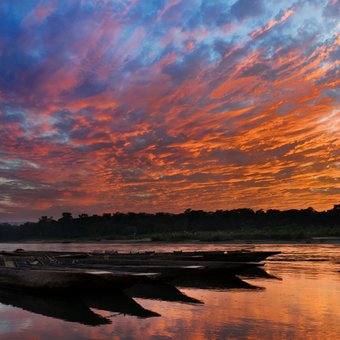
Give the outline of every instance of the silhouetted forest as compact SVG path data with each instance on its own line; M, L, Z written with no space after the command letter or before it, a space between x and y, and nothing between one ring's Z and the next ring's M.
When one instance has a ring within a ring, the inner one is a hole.
M174 241L188 239L197 239L209 241L215 241L231 239L262 239L269 238L292 239L304 239L319 236L340 236L340 205L336 205L331 210L319 212L311 208L297 210L293 209L283 211L270 209L266 211L262 210L254 211L248 208L229 210L218 210L214 212L207 212L200 210L193 210L189 209L182 213L176 214L162 212L153 214L145 213L106 213L102 215L92 215L82 214L74 218L70 212L64 212L60 218L56 220L51 217L42 216L37 223L27 222L17 226L6 223L0 224L0 242L9 241L32 240L89 240L112 239L128 239L150 237L154 240Z

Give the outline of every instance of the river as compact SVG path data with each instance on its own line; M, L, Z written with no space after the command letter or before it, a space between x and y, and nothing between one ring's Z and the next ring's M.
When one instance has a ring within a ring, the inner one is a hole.
M75 297L65 301L54 297L46 298L20 296L12 293L0 292L0 339L178 339L327 339L331 340L339 339L340 329L340 244L226 244L177 243L173 244L149 243L118 243L66 244L40 243L38 244L0 244L0 250L13 250L20 248L27 250L94 251L116 250L125 252L136 251L213 250L248 249L253 250L279 250L283 253L265 260L265 265L260 272L241 276L234 282L228 282L217 285L195 286L177 287L187 300L179 298L170 299L153 292L153 299L137 297L133 299L133 313L125 308L132 302L109 296L107 300L120 305L116 311L101 309L100 304L87 303ZM139 308L149 312L144 315L139 315Z

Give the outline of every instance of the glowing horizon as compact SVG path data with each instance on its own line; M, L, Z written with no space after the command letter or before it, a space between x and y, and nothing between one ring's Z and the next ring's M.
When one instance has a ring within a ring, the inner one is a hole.
M338 203L340 190L339 181L339 23L340 4L338 0L267 1L259 0L247 1L198 0L138 1L99 0L35 1L1 1L0 46L0 221L17 221L37 219L40 215L59 216L64 211L89 214L119 211L180 212L188 208L208 210L243 208L266 209L314 208L318 210L330 209Z

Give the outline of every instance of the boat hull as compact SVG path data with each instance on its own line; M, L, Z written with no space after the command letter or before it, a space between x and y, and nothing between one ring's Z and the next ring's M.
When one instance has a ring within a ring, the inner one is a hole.
M143 279L143 276L121 273L120 274L95 270L89 271L65 270L18 268L0 268L0 287L22 290L47 290L70 291L93 291L94 289L101 290L123 289L131 286L139 282Z

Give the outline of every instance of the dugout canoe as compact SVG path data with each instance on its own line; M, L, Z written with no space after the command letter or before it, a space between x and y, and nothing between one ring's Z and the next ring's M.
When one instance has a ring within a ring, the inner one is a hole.
M174 253L174 257L180 258L193 257L199 258L205 261L219 261L240 262L260 262L271 256L276 255L282 253L279 251L235 251L221 252L217 251L207 252L201 251L203 252L181 253Z
M60 291L89 291L98 290L102 291L109 290L121 290L129 287L148 278L147 274L117 272L98 270L81 270L69 268L38 268L30 267L12 268L0 267L0 287L9 289L35 291L53 290ZM157 274L150 274L149 277L155 275Z
M50 257L56 260L63 262L85 259L89 257L99 259L133 259L138 260L155 259L182 260L188 260L192 261L196 260L205 261L245 262L260 262L271 256L272 256L282 253L279 251L249 251L245 250L227 251L220 250L214 251L194 251L154 252L153 251L132 253L119 253L115 251L107 251L103 253L91 252L69 252L47 251L27 251L22 250L18 251L1 251L0 255L16 257L26 257L30 256L43 257Z
M151 279L148 281L168 281L181 276L190 274L194 274L203 273L206 268L202 266L190 265L181 266L177 265L176 266L158 265L132 264L123 264L119 263L115 264L101 263L77 263L73 264L73 268L82 268L102 270L110 271L114 271L132 273L140 273L157 274L158 276Z
M260 262L271 256L276 255L282 253L279 251L247 251L241 250L239 251L198 251L188 252L184 251L166 252L156 252L134 253L106 253L102 254L90 253L91 257L99 258L132 259L138 259L142 260L151 259L184 260L189 261L193 261L197 260L202 261L214 261L237 262Z
M135 258L128 259L109 257L111 258L101 258L89 257L80 261L74 265L90 266L99 268L116 269L118 265L125 270L128 270L132 267L139 268L144 271L148 268L152 268L153 266L152 272L156 272L167 271L173 268L177 271L181 268L178 267L184 267L184 272L188 273L188 270L185 270L185 267L189 268L191 266L197 267L196 271L198 275L223 274L236 274L240 273L246 269L262 265L260 263L240 262L211 261L191 260L183 260L155 258L139 259L133 259Z

